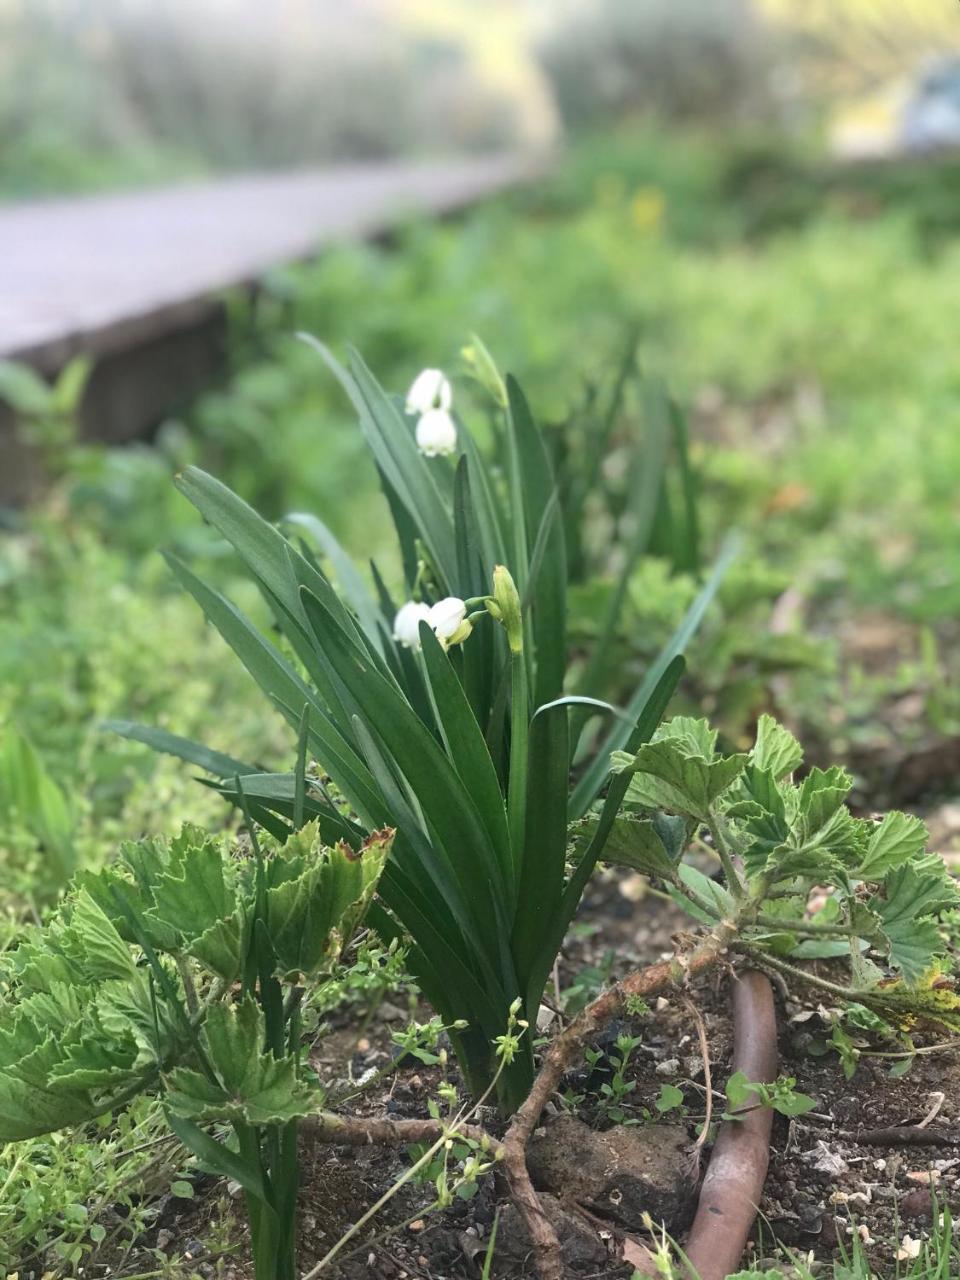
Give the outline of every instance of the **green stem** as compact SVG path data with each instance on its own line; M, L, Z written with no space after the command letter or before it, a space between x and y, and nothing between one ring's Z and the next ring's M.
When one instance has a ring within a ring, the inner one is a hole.
M756 924L762 926L789 932L796 932L814 935L826 935L844 937L853 937L857 936L854 930L848 925L800 921L779 918L761 913L756 916Z
M728 888L736 899L742 899L745 895L745 888L736 870L732 856L721 827L721 821L711 808L708 812L706 824L711 835L716 852L721 861Z
M511 651L511 724L508 805L509 828L515 868L519 871L522 859L525 839L529 728L529 704L525 658L523 652Z
M741 938L735 945L740 949L754 956L761 964L772 968L805 984L817 987L839 997L844 1000L861 1001L876 999L878 992L874 990L847 987L820 977L808 971L781 960L768 953L763 947Z

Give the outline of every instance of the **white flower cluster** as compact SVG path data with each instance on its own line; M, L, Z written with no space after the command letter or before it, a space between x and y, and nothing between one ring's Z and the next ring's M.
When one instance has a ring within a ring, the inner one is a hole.
M450 412L452 401L452 386L441 370L428 368L421 371L409 389L406 401L407 414L419 414L416 430L416 443L421 452L428 457L449 455L455 452L457 443L456 426Z
M394 621L393 638L402 645L418 651L421 646L419 627L422 620L430 626L444 648L463 642L472 631L472 625L467 619L467 606L461 598L447 597L430 606L418 601L408 601L399 610Z

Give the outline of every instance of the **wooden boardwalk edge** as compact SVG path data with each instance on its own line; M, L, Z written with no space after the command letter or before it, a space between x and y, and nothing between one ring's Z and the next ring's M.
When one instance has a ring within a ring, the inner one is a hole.
M22 360L51 377L75 354L89 354L96 363L83 404L82 429L86 438L118 441L144 437L170 411L185 403L213 380L225 357L224 294L232 288L255 285L273 267L310 258L332 243L383 236L409 217L449 215L504 189L537 179L550 164L546 156L501 155L439 163L360 165L327 170L238 176L214 182L97 196L0 204L0 358ZM0 504L24 500L42 480L37 460L22 446L11 414L0 404Z

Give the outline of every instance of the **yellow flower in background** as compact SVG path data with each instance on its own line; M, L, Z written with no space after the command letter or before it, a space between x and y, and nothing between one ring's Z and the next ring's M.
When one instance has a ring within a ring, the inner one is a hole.
M664 194L659 188L643 186L637 189L630 202L630 216L634 227L644 233L660 231L663 224L666 206Z

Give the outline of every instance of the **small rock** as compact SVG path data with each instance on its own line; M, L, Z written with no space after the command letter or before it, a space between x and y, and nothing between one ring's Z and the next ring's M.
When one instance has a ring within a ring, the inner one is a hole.
M388 1001L384 1001L380 1004L378 1012L381 1020L390 1022L399 1021L405 1021L406 1015L403 1010Z
M905 1234L902 1239L895 1256L897 1261L906 1261L916 1259L919 1255L921 1248L921 1240L912 1238L909 1234Z
M656 1065L655 1070L657 1074L665 1076L674 1076L680 1071L680 1060L674 1057L666 1059Z
M566 1210L554 1195L542 1195L541 1204L560 1241L564 1262L568 1270L574 1273L590 1270L596 1273L597 1268L609 1262L609 1255L596 1233L578 1216ZM528 1266L531 1252L531 1242L525 1226L515 1206L511 1203L504 1208L500 1217L494 1262L495 1274L512 1273L516 1269Z
M691 1220L695 1202L695 1188L688 1175L688 1137L683 1127L668 1125L617 1128L597 1133L571 1115L560 1115L542 1135L531 1142L528 1153L528 1165L535 1184L544 1190L557 1192L629 1230L642 1230L644 1213L671 1232L684 1228Z
M556 1017L556 1012L542 1003L539 1007L536 1022L537 1031L541 1034L545 1034L549 1029Z
M901 1217L914 1219L928 1222L932 1220L932 1201L930 1191L918 1188L909 1192L899 1200L898 1209Z
M801 1159L815 1170L828 1174L833 1177L840 1177L848 1172L849 1166L839 1153L832 1151L824 1141L818 1139L815 1148L802 1154Z

